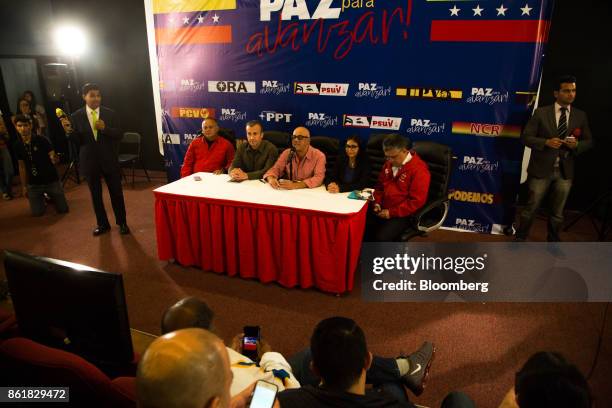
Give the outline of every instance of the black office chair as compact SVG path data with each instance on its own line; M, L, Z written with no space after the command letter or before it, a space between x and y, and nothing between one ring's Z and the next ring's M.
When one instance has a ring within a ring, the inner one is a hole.
M427 201L423 207L411 216L411 225L400 236L400 241L406 241L416 236L424 236L428 233L437 229L443 224L447 216L449 207L448 188L453 160L452 152L449 146L429 141L417 141L413 143L412 150L416 151L420 158L427 163L431 176L430 184ZM387 134L371 134L366 148L370 158L372 169L371 181L376 184L380 172L385 162L384 152L382 148L382 143Z
M233 146L235 150L237 146L235 132L233 129L225 128L219 128L218 133L218 135L224 138L230 142Z
M428 233L437 229L443 224L448 214L450 200L448 196L448 188L453 160L452 152L449 146L429 141L418 141L413 144L412 149L416 152L421 159L427 163L431 176L430 185L426 204L411 217L412 221L411 225L401 236L401 241L406 241L416 236L424 236Z
M263 139L269 141L277 147L278 153L279 155L286 149L290 147L290 133L281 131L269 130L265 130L264 133Z
M134 186L136 162L139 162L149 182L150 178L141 157L141 134L134 132L125 132L119 146L119 151L118 158L121 168L122 168L127 165L131 165L132 169L132 189ZM121 169L122 177L127 181L126 177L122 169Z
M339 153L339 148L340 144L338 139L326 136L313 136L310 141L310 145L320 150L325 154L326 158L326 175L330 174L334 167L338 157Z

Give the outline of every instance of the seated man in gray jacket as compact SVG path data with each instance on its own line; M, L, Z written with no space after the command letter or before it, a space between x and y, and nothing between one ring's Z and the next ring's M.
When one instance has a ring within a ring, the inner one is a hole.
M246 123L246 129L247 143L243 143L238 147L232 163L229 170L229 174L232 180L239 181L260 179L267 170L276 162L278 155L277 148L271 143L263 139L264 134L262 125L259 121L253 120Z

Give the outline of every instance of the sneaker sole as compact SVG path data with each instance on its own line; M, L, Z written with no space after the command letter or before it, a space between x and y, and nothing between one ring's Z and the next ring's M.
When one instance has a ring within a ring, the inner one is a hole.
M436 352L436 349L435 344L432 349L432 355L430 360L425 369L425 373L420 387L415 390L413 390L404 385L404 388L411 391L414 395L418 397L419 396L424 392L428 378L429 375L429 371L433 361L434 361Z

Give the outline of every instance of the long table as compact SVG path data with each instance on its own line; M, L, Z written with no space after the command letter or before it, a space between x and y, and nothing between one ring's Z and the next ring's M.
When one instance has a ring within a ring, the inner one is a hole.
M155 189L155 215L158 255L160 260L175 260L182 265L202 267L202 269L244 278L256 278L263 282L277 282L286 287L315 287L327 292L340 293L352 290L360 252L367 208L366 201L348 199L346 194L330 194L323 188L292 190L276 190L256 179L239 183L229 182L229 176L198 173Z

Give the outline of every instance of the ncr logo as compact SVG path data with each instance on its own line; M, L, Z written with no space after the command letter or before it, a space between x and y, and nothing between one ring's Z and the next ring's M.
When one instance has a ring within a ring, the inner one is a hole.
M262 121L278 123L291 123L292 114L288 113L283 113L272 111L262 111L259 116Z
M256 93L256 83L253 81L208 81L208 91L218 93Z

